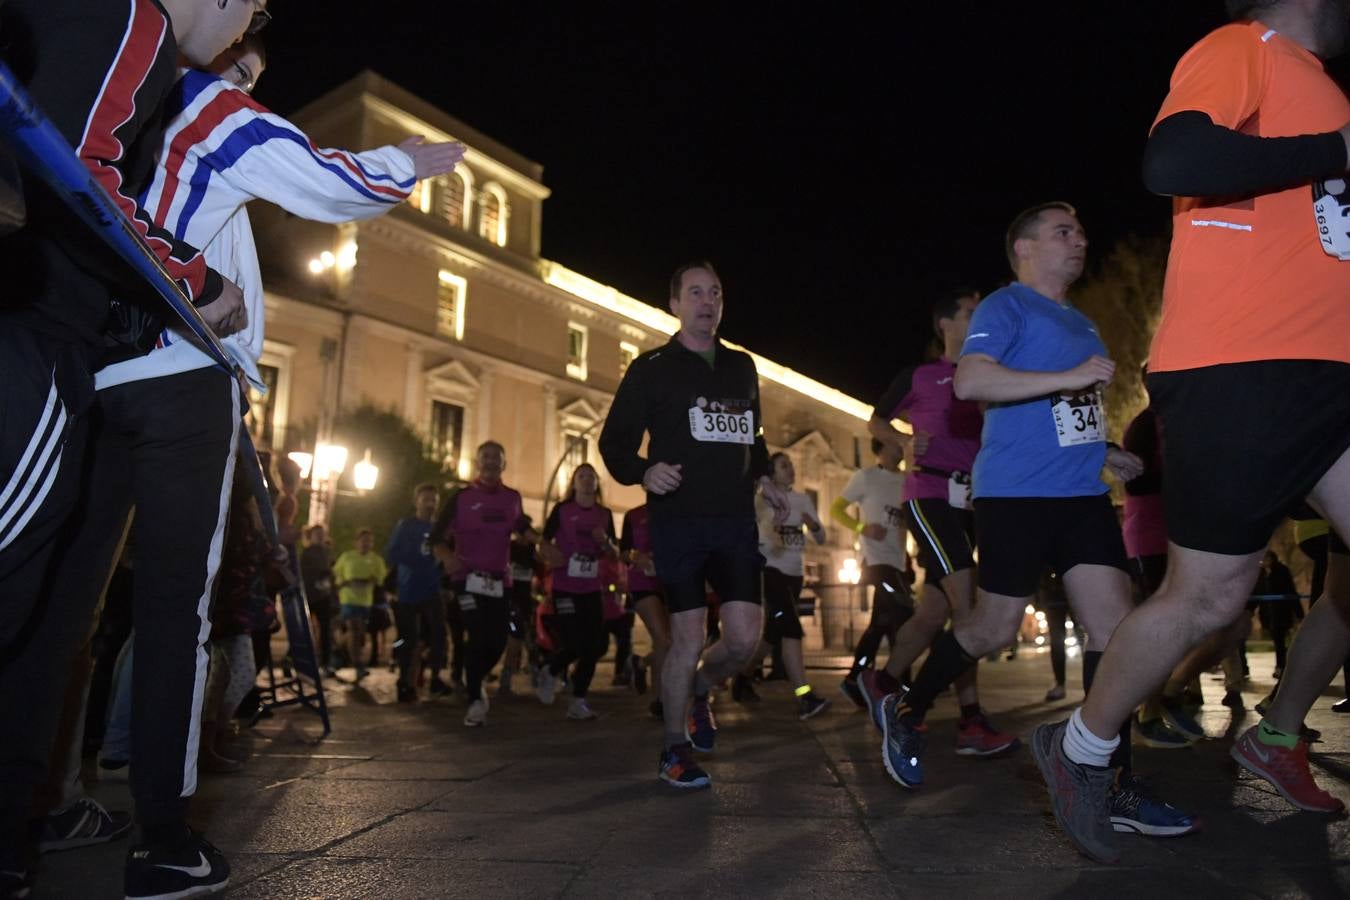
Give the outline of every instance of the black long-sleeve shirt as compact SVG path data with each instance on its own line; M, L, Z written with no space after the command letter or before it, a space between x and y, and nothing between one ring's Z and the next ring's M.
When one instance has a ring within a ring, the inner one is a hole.
M754 491L757 478L769 474L769 457L763 434L757 371L750 356L717 342L712 366L702 356L684 347L675 337L664 346L640 355L631 363L621 383L600 436L599 449L609 472L623 484L639 484L648 468L656 462L681 465L681 485L666 495L647 494L652 518L754 516ZM640 454L644 433L650 435L646 457ZM732 437L736 440L711 440L713 436Z

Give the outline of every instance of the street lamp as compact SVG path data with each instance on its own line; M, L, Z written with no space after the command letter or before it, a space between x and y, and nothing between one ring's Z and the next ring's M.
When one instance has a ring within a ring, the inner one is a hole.
M303 451L293 451L288 454L288 458L298 466L300 470L299 476L302 480L308 478L311 472L315 456L311 453Z
M311 472L311 494L308 521L312 524L329 524L335 499L337 479L345 469L348 453L348 448L320 441L316 446L313 456Z
M854 610L855 606L854 597L855 589L861 578L861 572L857 560L852 557L844 558L843 564L836 572L840 584L847 585L848 591L848 643L851 647L855 644L854 635Z
M358 491L369 491L374 489L378 478L379 468L371 462L371 450L367 448L363 459L355 464L353 471L353 482Z

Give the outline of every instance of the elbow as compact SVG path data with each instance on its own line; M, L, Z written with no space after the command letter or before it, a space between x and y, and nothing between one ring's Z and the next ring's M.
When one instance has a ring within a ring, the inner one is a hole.
M953 392L958 399L965 400L977 400L982 399L974 394L975 386L968 370L959 366L953 379Z
M1155 139L1149 141L1145 149L1141 169L1141 176L1145 188L1153 194L1168 197L1186 195L1178 178L1178 166L1175 154L1170 151L1165 142L1160 142Z

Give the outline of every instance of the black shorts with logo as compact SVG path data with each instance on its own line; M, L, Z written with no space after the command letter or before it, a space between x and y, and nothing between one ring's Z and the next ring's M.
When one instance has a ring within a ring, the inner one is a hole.
M974 501L979 554L978 586L987 592L1016 597L1029 597L1035 594L1044 571L1048 566L1060 577L1079 564L1111 566L1129 572L1120 526L1109 496L1104 494L1094 496L1053 498L978 498Z
M1148 390L1162 423L1164 486L1169 541L1190 549L1230 555L1251 554L1265 548L1276 527L1306 498L1316 484L1350 447L1350 364L1315 360L1272 360L1221 365L1148 375Z
M668 610L672 614L707 607L706 589L709 584L720 602L762 602L761 575L765 559L759 551L757 526L753 518L680 516L664 518L652 518L649 525L654 563Z
M975 519L972 511L955 507L942 498L909 499L904 506L906 524L919 549L919 564L923 567L928 583L936 585L945 577L955 572L974 567Z

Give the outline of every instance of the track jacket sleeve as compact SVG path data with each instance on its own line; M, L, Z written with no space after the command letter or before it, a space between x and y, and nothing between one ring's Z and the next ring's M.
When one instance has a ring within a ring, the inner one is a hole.
M599 449L606 468L619 483L627 485L639 484L651 463L639 453L645 430L645 410L647 399L647 370L650 364L641 357L631 364L620 384L599 438ZM758 424L758 406L754 416Z

